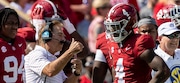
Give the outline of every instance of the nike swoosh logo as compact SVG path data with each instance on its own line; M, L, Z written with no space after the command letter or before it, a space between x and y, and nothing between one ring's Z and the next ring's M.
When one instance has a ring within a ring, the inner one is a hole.
M126 51L132 48L130 47L126 47Z
M20 47L22 46L22 43L17 45Z

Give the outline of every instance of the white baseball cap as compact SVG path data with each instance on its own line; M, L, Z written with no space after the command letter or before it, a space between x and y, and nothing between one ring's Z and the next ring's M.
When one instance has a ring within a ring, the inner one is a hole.
M177 28L174 22L164 22L166 23L162 23L158 28L158 36L167 35L169 35L175 32L179 31L180 33L180 29Z

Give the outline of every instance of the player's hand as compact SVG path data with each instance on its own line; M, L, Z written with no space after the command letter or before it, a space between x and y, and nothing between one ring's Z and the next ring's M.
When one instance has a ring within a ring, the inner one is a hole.
M74 40L74 38L72 38L72 41L68 50L75 55L82 51L84 47L82 43L79 42Z
M61 8L58 8L58 14L62 20L66 20L67 18L67 16Z
M39 7L40 8L35 8L32 12L32 19L43 19L44 18L43 11L44 13L44 9Z
M81 74L82 70L82 61L81 60L76 58L77 59L72 59L71 62L73 65L72 66L73 72L76 72L76 74Z
M65 29L66 29L69 34L71 34L75 31L76 31L75 27L74 26L69 20L69 19L62 9L63 8L58 8L58 14L63 21L62 21Z

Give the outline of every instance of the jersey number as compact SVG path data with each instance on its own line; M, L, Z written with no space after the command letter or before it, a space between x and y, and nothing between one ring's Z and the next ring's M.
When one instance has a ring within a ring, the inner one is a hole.
M118 78L118 83L124 83L123 78L125 75L124 71L123 73L124 68L123 63L123 58L119 58L116 64L116 66L115 70L116 74L115 77Z
M22 74L23 65L24 61L24 55L22 55L22 60L20 65L18 69L18 61L16 57L14 56L10 56L5 58L4 61L4 70L8 73L12 73L11 77L10 75L5 75L3 76L3 80L6 82L16 82L18 78L18 74Z

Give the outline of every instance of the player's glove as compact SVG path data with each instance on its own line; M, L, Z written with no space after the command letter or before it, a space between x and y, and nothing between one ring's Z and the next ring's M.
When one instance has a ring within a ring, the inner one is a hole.
M39 31L45 23L45 19L44 21L43 17L44 19L43 15L44 9L40 8L35 8L32 12L31 16L32 14L31 18L32 17L31 25L32 23L35 28L36 32L35 38L37 41L38 37L38 33Z

